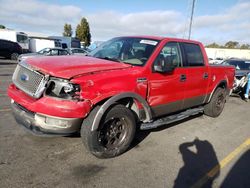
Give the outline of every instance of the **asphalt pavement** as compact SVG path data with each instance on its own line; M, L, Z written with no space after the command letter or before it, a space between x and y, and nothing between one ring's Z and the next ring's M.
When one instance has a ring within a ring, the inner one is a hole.
M65 137L40 137L34 136L27 132L15 122L10 110L10 101L6 93L8 85L11 83L11 79L16 63L15 61L4 60L0 60L0 187L4 188L11 187L68 187L72 188L76 187L121 188L169 188L173 187L177 188L194 187L211 187L215 188L220 187L250 187L250 103L244 101L236 95L230 98L226 104L223 113L217 118L211 118L204 115L199 115L177 123L169 125L150 131L145 131L137 132L136 137L129 151L118 157L110 159L97 159L86 151L79 136Z

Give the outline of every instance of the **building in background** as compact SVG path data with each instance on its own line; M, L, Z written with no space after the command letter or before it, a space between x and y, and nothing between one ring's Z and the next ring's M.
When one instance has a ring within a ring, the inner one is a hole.
M217 48L205 48L207 54L209 58L214 59L212 60L219 59L224 59L235 58L246 59L250 59L250 50L248 49L233 49Z

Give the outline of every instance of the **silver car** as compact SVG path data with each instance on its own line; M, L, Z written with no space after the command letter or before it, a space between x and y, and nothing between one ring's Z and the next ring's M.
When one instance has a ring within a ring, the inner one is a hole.
M37 52L33 53L29 53L23 54L18 57L18 61L20 61L24 60L28 58L42 56L53 56L66 55L70 55L70 54L67 50L60 48L45 48Z

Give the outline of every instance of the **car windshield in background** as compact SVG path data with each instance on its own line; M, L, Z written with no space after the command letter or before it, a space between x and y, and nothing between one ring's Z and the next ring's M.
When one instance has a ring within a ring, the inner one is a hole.
M239 61L230 60L223 63L224 64L231 65L235 66L236 70L250 70L250 61L241 61L237 60Z
M145 38L125 37L118 37L120 38L115 38L108 41L100 45L100 46L89 53L88 56L96 57L97 58L110 60L120 62L141 66L145 64L153 52L159 42L158 40L154 40Z
M49 52L51 50L49 48L45 48L37 52L39 54L44 54Z

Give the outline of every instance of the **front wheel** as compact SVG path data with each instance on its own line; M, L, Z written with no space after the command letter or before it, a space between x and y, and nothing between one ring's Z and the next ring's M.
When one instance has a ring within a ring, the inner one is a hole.
M94 116L90 114L84 121L81 129L81 133L83 141L88 150L94 155L99 158L109 158L117 156L123 153L127 150L131 143L134 137L136 128L136 123L135 118L133 112L129 109L122 105L118 104L109 109L104 115L97 131L89 131L92 124ZM88 118L92 118L90 122ZM95 113L96 115L97 109Z
M226 94L225 89L221 88L217 88L214 93L212 97L210 102L209 103L205 105L204 112L207 116L214 117L218 117L221 113L223 110L226 100Z
M12 53L10 58L12 59L10 60L17 60L19 55L18 53Z

